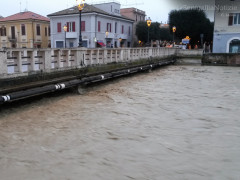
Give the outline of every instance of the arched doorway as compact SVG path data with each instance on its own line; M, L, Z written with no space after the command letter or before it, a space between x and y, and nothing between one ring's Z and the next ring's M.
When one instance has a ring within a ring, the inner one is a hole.
M229 53L240 53L240 39L234 39L230 41L229 46Z

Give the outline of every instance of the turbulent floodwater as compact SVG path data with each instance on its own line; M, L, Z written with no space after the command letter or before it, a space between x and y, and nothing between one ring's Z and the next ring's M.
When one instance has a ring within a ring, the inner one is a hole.
M133 180L194 180L198 179L229 180L240 180L240 69L231 67L181 66L170 66L152 72L116 80L93 88L85 95L81 96L71 93L56 97L43 99L18 107L3 109L0 113L0 180Z

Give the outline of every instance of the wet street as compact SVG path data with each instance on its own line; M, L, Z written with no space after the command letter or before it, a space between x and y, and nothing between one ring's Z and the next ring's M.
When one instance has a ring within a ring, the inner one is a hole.
M240 68L232 67L184 66L168 66L149 73L140 74L115 80L89 89L88 93L81 96L74 93L67 93L61 96L44 98L18 107L5 108L0 111L0 180L7 180L134 180L240 180Z

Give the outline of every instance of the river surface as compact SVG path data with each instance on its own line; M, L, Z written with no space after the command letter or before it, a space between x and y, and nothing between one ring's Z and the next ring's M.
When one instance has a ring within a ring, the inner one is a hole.
M169 66L149 73L139 74L135 76L123 78L91 88L86 94L81 96L73 93L67 93L61 96L41 99L21 106L2 109L0 113L0 180L7 180L137 180L240 180L240 68L228 67L184 66Z

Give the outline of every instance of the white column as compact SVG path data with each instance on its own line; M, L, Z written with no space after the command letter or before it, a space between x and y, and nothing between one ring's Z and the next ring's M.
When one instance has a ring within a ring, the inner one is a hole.
M44 70L45 72L49 72L51 69L51 63L52 59L51 54L51 50L50 49L48 50L44 50L43 54L44 66Z
M22 60L21 51L17 51L18 52L15 52L17 60L16 58L15 60L16 65L17 63L17 67L15 68L15 72L22 73Z
M118 62L118 50L115 50L115 62Z
M120 62L122 62L124 58L123 55L124 52L123 49L120 49Z
M89 58L90 64L91 65L93 65L93 50L90 50Z
M85 60L86 52L86 48L78 48L77 50L76 57L77 55L76 59L77 63L77 67L80 68L85 65L86 65Z
M103 64L106 64L107 60L107 51L108 50L104 49L103 56Z
M28 71L31 72L29 71L34 71L35 62L34 59L34 51L28 51L27 54L28 58L29 56L28 61L30 64L28 67Z
M55 62L55 68L61 68L61 54L60 50L56 50L54 54L54 56L57 56L53 59L56 59L54 60Z
M153 56L153 50L154 49L150 48L148 50L148 55L149 57Z
M7 67L7 52L3 51L1 52L0 50L0 75L5 74L9 73L8 72Z
M127 60L128 62L131 61L131 51L128 47L127 54Z
M113 56L112 52L112 48L110 51L110 59L109 61L111 64Z

